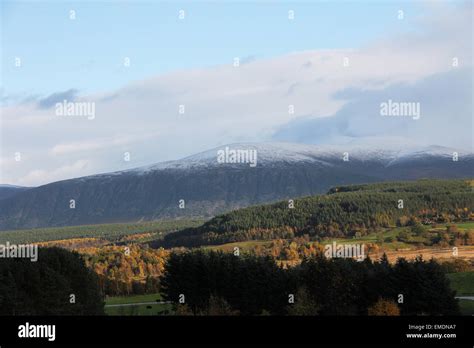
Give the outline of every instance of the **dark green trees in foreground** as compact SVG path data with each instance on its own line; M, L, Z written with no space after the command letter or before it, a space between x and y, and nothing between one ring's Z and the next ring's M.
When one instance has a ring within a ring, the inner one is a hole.
M323 256L303 261L301 265L286 269L279 268L272 259L252 256L238 256L216 252L195 251L183 253L174 253L170 256L162 282L162 288L166 298L178 304L178 313L207 314L216 313L215 303L219 303L219 309L228 308L216 314L266 315L366 315L382 303L388 303L398 307L401 315L458 315L458 306L448 282L439 264L434 261L425 261L420 258L412 262L401 259L393 266L384 259L379 262L372 262L369 258L362 262L357 262L351 259L327 259Z
M103 314L103 300L99 290L97 277L95 273L86 267L79 254L58 248L38 248L38 261L32 262L28 259L0 259L0 315L98 315Z
M389 315L459 315L458 305L441 266L434 261L425 261L420 258L411 262L401 259L393 266L385 259L375 263L369 259L360 262L345 258L328 259L321 255L311 259L305 259L300 265L286 269L278 266L272 258L247 255L238 257L228 253L198 250L187 252L172 253L167 261L165 273L161 280L162 292L165 298L177 304L176 314L217 315L360 315L393 313ZM103 303L96 274L86 267L79 255L60 248L39 248L38 262L32 262L28 259L0 259L0 315L90 315L103 314ZM75 303L71 303L71 294L75 299Z
M172 253L166 265L165 274L162 278L161 286L167 300L179 303L179 297L184 294L185 304L195 313L206 314L211 297L216 297L224 300L241 314L245 315L260 314L264 309L273 314L284 314L284 308L281 304L286 302L288 296L286 290L294 287L290 274L279 267L272 258L250 257L237 257L230 254L197 251L177 254Z

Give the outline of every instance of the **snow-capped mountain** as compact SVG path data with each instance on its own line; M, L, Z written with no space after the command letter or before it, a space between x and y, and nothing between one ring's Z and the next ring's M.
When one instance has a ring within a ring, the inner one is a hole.
M465 151L439 146L418 147L410 145L402 145L395 149L374 148L363 145L324 146L290 143L274 142L270 143L237 143L224 145L174 161L168 161L117 172L103 174L99 175L114 175L126 173L146 173L157 170L172 169L184 169L203 168L215 166L231 166L236 167L246 163L231 163L227 162L219 163L218 158L219 151L223 151L227 148L231 151L256 151L258 165L272 166L281 163L318 163L322 165L332 165L333 160L337 162L346 158L348 162L352 161L363 162L370 162L375 161L389 165L412 158L427 159L435 157L453 158L453 154L457 153L458 157L465 158L473 155Z
M250 205L326 192L331 186L392 180L408 180L422 178L472 178L474 171L474 154L438 146L420 148L406 145L397 149L383 149L358 145L322 146L285 143L236 143L222 146L175 161L169 161L137 168L61 181L20 192L0 201L0 229L71 225L112 222L120 222L186 216L211 216L221 212Z

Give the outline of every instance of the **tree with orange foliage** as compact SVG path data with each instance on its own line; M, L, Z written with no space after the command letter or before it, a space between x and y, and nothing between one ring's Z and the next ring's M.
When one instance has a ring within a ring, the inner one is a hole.
M398 306L394 301L386 299L380 298L379 297L378 301L368 308L368 315L373 316L399 316L400 314L400 310Z

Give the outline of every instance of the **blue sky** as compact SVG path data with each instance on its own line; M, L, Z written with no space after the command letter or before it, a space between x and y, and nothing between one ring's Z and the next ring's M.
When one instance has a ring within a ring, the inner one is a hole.
M104 1L80 2L3 1L2 6L3 38L2 43L3 73L3 93L10 96L25 95L45 95L73 88L85 93L117 88L133 80L138 80L173 70L228 64L236 57L249 60L277 56L291 52L316 49L331 49L358 47L393 33L413 30L412 20L422 13L422 4L413 2L362 2L358 1L310 2L282 2L271 4L260 1L250 2L165 2L135 1L109 2ZM14 65L15 56L22 59L23 69L17 69ZM398 9L403 9L405 16L403 24L397 19ZM294 11L296 20L291 21L287 19L289 9ZM122 64L125 57L130 57L130 68L124 68ZM185 20L178 20L178 14L182 8L185 12ZM76 20L69 19L70 9L76 12Z
M472 152L472 41L472 0L460 1L373 1L275 2L251 1L217 2L85 1L80 3L61 1L2 1L1 6L0 161L0 183L33 186L69 178L120 170L176 159L230 143L284 141L309 144L346 146L349 153L353 145L382 148L402 146L423 147L434 145ZM389 101L419 103L421 114L419 119L381 117L380 104ZM75 105L85 103L95 110L93 117L82 114L70 116L57 112L57 104L65 100ZM295 20L288 20L288 10L294 10ZM232 66L236 56L242 60L239 67ZM185 11L184 21L177 18L181 8ZM123 66L125 57L130 57L130 67ZM21 58L21 67L15 67L15 57ZM70 10L75 10L76 20L70 20ZM398 20L399 9L404 12L404 20ZM124 153L129 153L131 159L124 162Z

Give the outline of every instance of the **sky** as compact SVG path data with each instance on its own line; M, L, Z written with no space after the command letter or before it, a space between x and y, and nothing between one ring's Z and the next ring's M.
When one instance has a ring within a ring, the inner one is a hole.
M69 178L130 168L183 157L228 143L282 141L316 144L351 144L355 142L381 147L410 143L417 145L440 145L472 152L472 1L306 1L296 2L274 1L195 1L191 2L159 1L1 1L0 183L34 186ZM421 118L380 116L380 103L388 100L418 103L421 107ZM71 116L58 113L57 104L66 101L74 104L87 103L95 115L84 115L76 109Z

